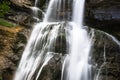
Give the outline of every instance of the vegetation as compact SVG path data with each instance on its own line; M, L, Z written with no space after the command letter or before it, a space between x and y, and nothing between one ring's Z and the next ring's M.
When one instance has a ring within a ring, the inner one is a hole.
M10 2L6 1L2 1L1 3L0 1L0 17L4 17L4 14L8 12L10 9L9 4L10 6Z
M0 18L0 25L8 27L13 27L17 24L14 24L5 20Z
M2 77L0 75L0 80L2 80Z

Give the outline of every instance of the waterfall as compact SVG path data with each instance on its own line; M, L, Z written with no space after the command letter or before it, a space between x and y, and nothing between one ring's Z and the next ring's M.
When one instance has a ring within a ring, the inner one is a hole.
M66 10L62 10L67 6L64 4L68 4L68 6L70 2L66 3L67 2L64 0L50 0L44 19L43 17L43 22L41 22L34 26L34 28L28 43L24 51L18 68L15 75L14 80L39 80L39 75L40 77L41 72L44 67L55 54L55 50L54 46L56 42L57 37L59 33L59 30L64 27L61 27L62 22L67 22L65 27L66 29L66 41L68 44L67 48L68 54L63 64L62 75L61 80L90 80L91 73L90 75L91 68L91 65L88 63L90 50L91 48L91 39L88 35L86 30L84 27L83 22L84 6L85 0L73 0L73 10L71 17L72 15L72 19L71 21L67 21L67 19L65 16L66 14L70 14L68 13L64 13L62 12ZM35 14L34 16L37 17L38 13L35 11L39 10L37 7L37 1L39 0L36 0L35 5L35 6L31 8L33 9ZM68 0L66 1L71 1L72 0ZM60 17L59 15L61 15L61 19Z
M68 30L68 34L66 34L68 40L67 40L69 44L69 53L68 51L69 55L69 59L67 56L68 60L65 62L70 65L64 69L67 69L65 73L68 75L64 77L61 77L66 80L91 80L90 77L91 79L90 75L91 76L90 70L91 66L88 62L89 58L89 55L91 47L91 40L88 35L86 30L85 29L83 25L84 7L84 4L85 0L73 0L73 15L72 22L68 24L72 27L72 30Z
M45 22L41 22L35 25L30 38L28 43L24 51L19 65L15 75L14 80L38 80L42 70L45 65L47 65L48 61L55 55L54 51L55 53L55 45L57 37L58 37L59 31L61 29L61 25L58 23L50 23L47 21ZM36 13L36 5L31 9L35 9L35 10L32 10ZM49 12L49 6L47 12L48 14ZM50 3L56 0L51 1ZM48 15L47 13L45 16ZM34 15L37 16L37 14ZM35 0L37 1L39 0ZM35 3L37 3L36 1Z
M54 44L55 44L59 29L60 29L60 25L58 24L53 25L52 28L53 28L51 31L51 26L50 22L49 24L44 23L40 23L36 25L32 33L28 43L24 52L23 53L22 58L20 62L19 66L16 72L16 74L14 80L29 80L33 79L37 80L39 75L40 75L42 67L44 67L47 63L55 54L53 53L54 51ZM33 75L37 74L36 75L36 76Z
M90 50L91 46L91 41L88 36L86 30L82 29L81 30L78 26L80 25L77 25L73 23L69 25L72 25L72 29L69 33L68 38L70 40L69 43L70 41L69 46L69 63L68 61L69 65L68 68L65 69L69 69L67 71L67 75L66 80L74 80L72 79L77 80L88 80L88 79L90 80L90 69L91 65L88 63Z
M45 14L41 9L37 7L38 0L35 0L35 3L33 7L30 7L33 12L33 18L37 20L38 22L39 20L39 18L38 14L39 10L44 16Z

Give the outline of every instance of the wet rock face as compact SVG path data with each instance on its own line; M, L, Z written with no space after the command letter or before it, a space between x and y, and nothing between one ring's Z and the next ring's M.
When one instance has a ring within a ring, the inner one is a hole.
M118 80L120 79L119 74L120 76L120 63L119 59L120 55L119 52L120 54L120 44L117 43L117 41L115 41L115 39L106 33L96 30L95 31L95 35L93 39L94 44L93 45L91 54L92 58L91 56L92 62L91 60L94 70L94 72L95 76L93 76L98 78L98 80Z
M59 53L55 53L54 57L53 57L43 69L39 79L44 80L61 80L61 74L62 66L62 62L63 56Z

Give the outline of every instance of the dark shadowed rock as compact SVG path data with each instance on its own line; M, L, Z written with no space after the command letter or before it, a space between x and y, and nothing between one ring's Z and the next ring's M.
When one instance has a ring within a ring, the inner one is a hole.
M119 52L120 54L120 42L118 41L112 36L104 32L97 30L96 29L94 34L96 35L93 38L93 45L91 54L92 58L91 57L92 61L91 61L95 71L94 70L95 76L96 78L98 75L98 79L103 80L107 80L105 79L112 80L119 80L120 70L120 63L119 59L120 55Z
M85 16L85 24L86 24L92 27L106 32L111 34L115 36L120 40L120 32L119 34L120 26L120 1L118 0L88 0L86 1Z
M111 1L107 0L88 0L88 2L86 4L86 17L88 18L97 19L95 20L105 21L106 20L111 21L115 20L116 21L120 21L120 1L118 0L109 0Z

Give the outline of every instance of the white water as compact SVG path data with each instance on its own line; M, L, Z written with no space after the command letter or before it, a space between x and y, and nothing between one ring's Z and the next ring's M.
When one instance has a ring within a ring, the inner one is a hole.
M70 31L70 35L68 39L70 40L69 49L70 47L69 52L70 56L69 60L69 64L67 73L67 77L66 80L88 80L89 76L88 73L89 75L89 71L90 65L88 63L89 55L91 44L89 37L88 38L86 30L83 29L78 27L80 25L77 25L73 23L71 24L73 29Z
M24 52L23 53L22 58L21 60L15 76L14 80L31 80L33 78L36 80L37 80L37 79L41 72L41 70L54 55L52 52L55 50L53 48L56 41L56 38L58 34L58 31L60 27L59 26L61 25L57 24L52 27L53 29L51 30L49 25L51 24L49 23L40 23L36 25L32 33L29 41ZM37 77L34 76L35 73Z
M84 13L84 8L85 0L73 0L73 20L71 20L77 24L79 25L75 27L78 27L80 29L82 29L83 25L83 21Z
M62 22L66 20L65 17L66 16L62 16L63 20L62 18L63 21L60 21L58 12L63 8L63 12L65 12L65 0L54 0L50 0L50 2L47 11L43 20L43 22L39 23L36 25L35 25L32 33L28 43L23 54L18 68L15 75L14 80L39 80L39 78L43 68L45 67L51 58L55 55L54 50L55 52L54 44L56 43L56 39L59 33L59 31L61 28L61 26L59 22L58 21ZM63 64L61 80L92 80L91 75L91 66L88 61L89 61L90 57L90 51L92 43L92 38L94 35L94 33L92 33L92 37L90 38L86 30L83 26L84 6L85 0L73 0L73 7L72 18L71 22L68 22L66 28L66 37L68 45L67 47L68 53L65 59ZM36 18L38 18L38 10L42 10L38 8L37 5L38 0L35 0L35 6L31 7L32 11L33 9L34 15L32 15ZM98 80L100 73L102 66L103 68L104 63L103 64L100 68L96 77L95 80ZM120 45L120 44L115 38L108 34L107 35L109 36L118 44ZM106 58L105 52L104 53L104 60L106 61L105 56ZM61 8L61 6L62 2L63 1L63 4ZM105 47L104 50L105 51Z
M38 14L39 10L44 16L45 14L41 9L37 7L38 1L39 0L35 0L35 3L33 7L30 7L33 12L33 18L37 20L38 22L39 20Z
M35 25L32 33L28 43L23 53L22 58L19 65L15 75L14 80L38 80L42 70L44 67L54 55L55 48L54 47L55 42L56 44L56 39L58 35L60 28L60 24L58 23L49 23L47 19L50 19L47 17L50 17L46 15L50 14L49 11L49 7L51 6L48 6L47 14L44 16L47 16L46 19L47 21L43 20L45 21L41 23L39 23L36 25ZM36 14L38 8L36 7L37 3L38 0L36 0L35 5L32 9L35 14L35 16L37 16L37 12ZM50 3L56 0L51 1Z
M68 70L64 70L67 72L65 72L67 76L64 77L62 76L63 80L90 80L90 75L91 75L90 71L91 65L88 63L90 50L91 48L91 40L90 40L86 30L84 29L83 24L84 8L84 4L85 0L73 0L73 18L71 23L68 24L72 27L72 30L68 30L68 34L65 36L69 37L67 39L69 40L67 40L69 43L69 53L70 57L69 55L69 60L65 61L66 64L69 64L69 66L64 69L66 69ZM63 68L65 67L65 63L63 66ZM62 75L66 75L63 73L62 73Z
M54 52L53 46L55 43L58 33L60 26L57 22L57 18L59 18L58 14L57 16L57 11L60 11L61 5L61 0L51 0L48 7L47 11L44 18L43 23L40 23L36 25L32 33L29 41L24 52L15 76L14 80L31 80L33 79L38 80L38 79L43 68L47 63L54 55L52 52ZM83 24L84 2L86 1L82 0L73 0L73 13L72 17L73 17L72 21L68 23L68 28L71 27L71 30L67 29L68 34L66 34L68 43L69 43L68 50L69 55L67 60L65 61L64 65L66 68L63 67L63 72L65 71L67 72L65 72L67 76L64 78L64 76L62 78L66 79L64 80L88 80L90 71L90 66L88 63L90 49L91 45L91 41L88 36L87 33L87 31L83 28ZM36 12L38 9L37 7L36 9L37 2L36 2L34 7L32 8L35 14L36 17L38 13ZM54 21L55 23L51 30L49 25L54 24L48 22ZM64 0L63 7L65 7L65 2ZM66 67L66 63L68 64ZM34 75L35 73L36 75L36 76ZM58 4L59 2L59 6ZM65 74L61 74L63 75ZM64 79L60 79L62 80Z
M43 20L43 22L58 22L58 17L59 19L58 12L59 10L60 12L61 2L63 0L50 0L50 1L47 11Z

